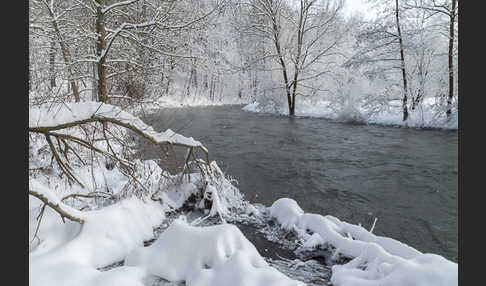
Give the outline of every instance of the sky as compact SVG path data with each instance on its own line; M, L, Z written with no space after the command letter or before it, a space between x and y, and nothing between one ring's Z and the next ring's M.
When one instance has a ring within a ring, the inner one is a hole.
M345 15L348 16L354 13L358 12L362 12L365 18L370 18L373 14L370 9L370 7L366 2L366 0L345 0L345 4L344 9Z

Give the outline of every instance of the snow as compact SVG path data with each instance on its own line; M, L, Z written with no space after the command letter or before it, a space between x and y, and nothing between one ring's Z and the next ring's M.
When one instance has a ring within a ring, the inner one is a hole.
M305 285L299 281L293 280L269 265L235 225L225 224L202 227L193 226L180 219L175 220L150 247L143 247L143 242L154 238L153 228L162 223L167 211L182 206L189 196L197 191L204 180L199 174L190 174L177 189L175 185L166 185L162 193L163 203L142 200L132 197L94 211L80 212L85 221L83 225L68 221L62 223L58 214L47 207L39 233L39 242L31 245L29 257L29 269L30 285L146 285L149 277L159 277L173 282L184 281L187 285ZM294 231L303 239L303 247L312 248L321 245L331 246L341 255L352 258L347 264L332 266L331 282L336 286L361 285L457 285L457 265L438 255L421 253L417 250L391 238L376 236L362 227L347 223L329 215L325 216L304 212L294 199L282 198L273 203L268 209L268 214L287 230ZM241 196L235 196L235 190L226 186L231 183L223 176L207 190L217 195L220 203L218 215L231 216L230 208L239 206L233 201L242 200ZM37 198L29 197L29 236L34 232L40 202ZM52 203L60 203L58 194L32 178L29 187L39 189ZM261 216L263 211L247 203L242 210L246 215ZM122 265L107 271L97 269L123 260ZM217 163L212 163L213 170L218 170ZM168 183L161 179L160 184Z
M31 191L45 199L48 203L57 206L62 210L71 215L79 218L84 220L84 214L81 212L65 204L55 195L53 191L43 185L35 179L29 179L29 191Z
M305 248L314 248L325 243L325 242L322 238L318 233L314 233L306 240L302 246Z
M203 176L199 173L193 173L182 176L178 175L166 178L162 178L159 182L159 193L157 197L161 199L169 208L176 210L180 209L189 198L193 195L199 195L202 191L202 198L194 208L205 209L204 204L204 200L212 201L212 205L208 213L209 216L219 215L222 219L231 215L231 210L242 208L243 202L243 196L237 188L233 186L230 180L226 178L215 161L211 161L210 166L212 171L208 172L209 178Z
M270 208L270 216L277 219L283 228L287 230L292 230L300 217L305 212L300 208L295 200L287 198L281 198L273 203Z
M330 279L334 285L350 286L352 285L363 286L374 285L413 285L421 286L440 285L458 285L458 270L457 265L438 255L432 254L422 254L412 259L404 260L394 264L384 261L377 261L369 262L366 270L360 270L356 263L351 263L333 266L333 275Z
M149 107L149 111L151 109L157 110L162 107L169 108L181 108L185 107L206 106L213 106L234 105L247 104L249 100L244 99L225 97L218 101L210 100L206 98L201 96L197 97L194 96L181 98L180 96L169 96L159 97L152 108Z
M159 144L164 143L194 147L199 147L207 153L207 150L200 142L193 139L192 137L188 138L176 133L169 129L161 133L155 131L152 127L147 125L140 119L116 106L97 102L82 102L78 103L65 103L49 107L29 108L29 129L42 128L54 128L72 123L79 122L95 118L106 119L115 119L125 124L133 126L155 141Z
M248 217L260 217L268 214L279 222L282 228L296 233L305 249L328 245L335 253L352 259L346 264L332 266L331 282L336 286L361 285L457 285L458 268L456 264L438 255L423 253L394 239L375 235L360 226L347 223L329 215L305 213L293 198L280 198L268 208L255 206L243 200L243 196L224 174L215 162L211 162L204 174L196 173L172 176L163 172L153 160L133 162L148 194L158 193L160 201L155 202L145 196L124 198L120 193L130 181L117 167L108 171L102 161L89 166L73 165L76 175L87 187L66 184L66 179L59 178L55 165L48 174L29 176L29 190L35 191L52 204L58 206L67 212L83 219L83 224L67 220L63 224L58 213L46 206L37 236L32 240L38 223L36 219L43 202L29 195L29 263L30 285L147 285L149 280L158 277L174 282L183 281L187 285L305 285L280 272L267 263L236 226L224 222L239 211ZM52 127L97 117L113 118L141 129L155 139L201 146L200 142L176 134L169 130L160 134L129 113L110 105L88 102L43 108L30 108L29 128ZM143 247L144 242L155 238L154 229L164 223L165 213L181 208L193 194L201 200L193 207L204 209L204 198L212 201L212 208L205 211L205 217L195 221L200 222L211 216L219 216L223 224L203 227L191 225L177 218L150 247ZM47 167L49 152L40 152L46 146L31 136L29 147L29 167ZM117 197L118 202L99 200L93 204L72 199L61 201L62 197L75 193L84 194L102 190ZM107 271L99 270L117 262L117 267ZM256 109L260 106L256 103L244 109ZM315 105L313 113L319 115L319 106ZM88 211L80 211L81 207L88 206Z
M261 214L259 210L253 205L252 204L248 204L245 210L245 214L249 215L260 216L261 216Z
M436 254L424 254L413 248L394 239L375 235L360 226L349 224L331 216L323 216L318 214L304 213L295 201L289 198L281 198L272 204L270 208L270 216L274 218L286 229L292 229L307 239L303 246L315 246L319 243L327 243L335 248L336 252L353 259L344 265L333 265L331 281L335 286L363 285L457 285L458 271L458 265ZM312 236L307 235L307 231L313 232Z
M385 125L420 128L458 129L457 111L452 116L449 120L445 117L445 111L441 111L437 108L434 99L426 98L420 107L413 110L409 109L409 117L407 121L403 122L403 116L401 108L401 103L397 101L392 101L388 103L390 106L376 110L368 107L353 103L335 104L333 102L324 100L316 102L307 101L305 100L297 101L295 115L299 117L311 117L332 119L341 122L352 122ZM275 104L264 104L256 101L243 107L242 111L260 113L267 113L287 115L289 111L283 106L275 106Z
M161 234L158 240L148 247L135 250L126 259L125 265L142 267L151 273L171 281L186 281L186 285L212 285L216 286L221 285L305 285L300 282L292 280L268 265L255 248L244 236L236 226L227 224L205 227L192 227L182 220L175 220L167 230Z
M160 197L164 203L165 203L171 208L176 210L182 207L187 200L191 195L196 194L199 190L201 177L199 173L187 174L187 179L183 178L181 182L172 182L169 180L163 183L162 182L158 183L165 185L164 191L160 193Z
M75 227L71 224L65 225L58 223L57 228L58 234L64 232L64 241L60 240L55 244L50 243L50 247L43 247L48 241L43 238L38 246L29 253L29 285L116 285L106 282L128 280L120 285L144 285L139 282L133 282L143 276L141 271L128 268L116 270L123 275L105 274L96 269L124 259L129 252L153 237L153 229L164 217L164 212L160 205L152 202L143 202L137 198L133 197L121 201L116 204L94 211L84 212L85 221L82 227Z

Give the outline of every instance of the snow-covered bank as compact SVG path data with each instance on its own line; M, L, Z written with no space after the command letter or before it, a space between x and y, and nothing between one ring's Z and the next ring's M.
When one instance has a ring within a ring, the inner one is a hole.
M258 252L254 245L250 243L236 226L230 224L226 224L204 227L194 227L181 220L175 220L168 229L164 231L156 242L149 247L137 249L126 258L125 265L138 266L153 274L171 281L185 281L186 285L232 285L236 286L255 285L304 285L303 283L290 279L267 264Z
M248 100L244 99L234 98L223 98L220 100L210 100L206 98L202 97L190 97L182 99L178 98L168 97L161 97L154 102L154 108L179 108L183 107L206 106L212 106L235 105L240 105L247 104Z
M352 104L335 106L329 101L309 102L303 101L297 102L295 115L299 117L311 117L331 119L341 122L349 122L395 126L405 127L420 128L458 129L458 123L457 112L454 112L449 120L445 115L445 111L438 112L433 99L426 99L419 107L414 110L409 109L409 116L408 120L404 122L401 107L401 103L398 101L389 103L389 106L377 109L373 109ZM253 102L243 107L243 111L259 113L267 113L283 115L288 115L288 110L283 106L277 106L274 104L262 104L258 102Z
M134 116L113 106L90 103L65 104L61 109L32 108L29 113L29 142L29 270L30 285L151 285L154 280L193 285L303 285L296 277L283 275L263 258L257 249L236 226L228 223L241 217L261 219L261 227L269 226L269 217L276 219L286 232L280 239L288 239L287 235L298 238L297 243L311 250L320 246L329 247L334 255L344 257L350 261L342 266L343 260L331 259L329 265L333 265L331 279L334 285L374 285L381 283L388 285L453 285L457 277L457 265L437 255L421 253L417 250L390 238L376 236L359 226L349 224L333 217L305 213L294 200L284 198L278 200L270 207L251 205L220 169L216 163L190 157L193 148L207 149L200 142L169 131L160 134ZM124 145L122 140L128 137L107 137L103 130L74 129L73 123L86 124L99 122L113 122L136 130L155 144L171 144L189 147L181 173L173 174L162 170L154 160L143 161L129 156L124 160L113 161L123 154L120 150L129 149L130 144ZM69 149L61 139L83 136L83 131L97 139L91 143L83 139L75 139L83 148ZM57 151L61 154L70 168L61 169L61 158L52 158ZM194 218L190 224L174 217L190 215ZM57 141L57 149L47 136L59 136L66 135ZM66 176L68 170L76 175L78 183ZM307 267L304 261L296 261L295 267ZM128 159L133 166L123 165ZM96 158L93 149L101 154Z
M39 235L42 241L29 255L29 285L145 285L139 281L143 274L142 270L127 268L122 271L120 269L112 273L98 271L97 268L122 260L133 249L153 237L153 229L164 217L164 212L159 204L151 202L144 203L134 197L96 211L83 212L85 221L82 226L72 223L64 224L59 220L59 216L47 209L48 214L44 218L42 231ZM35 220L31 212L30 221ZM31 201L31 210L35 202Z
M242 98L243 99L237 98L225 97L220 100L211 100L205 97L189 97L185 98L166 96L161 96L159 98L135 105L129 107L130 111L136 114L141 113L153 113L165 108L176 109L180 108L195 107L227 106L228 105L248 105L249 100Z
M164 221L165 214L173 210L175 206L148 199L143 200L132 197L98 210L82 212L83 225L72 222L62 223L57 213L47 208L43 218L43 224L38 234L40 238L38 245L33 245L29 255L29 285L145 285L155 277L160 277L167 281L184 281L186 285L306 285L286 276L268 265L256 249L234 225L224 223L216 226L200 227L191 226L181 219L175 219L153 244L144 248L144 242L151 240L155 237L154 229ZM199 189L198 184L186 183L182 189L168 189L169 203L185 201ZM41 206L41 202L35 198L30 198L30 235L35 231L37 211ZM52 202L61 203L54 192L45 188ZM103 272L99 269L123 260L118 267ZM221 206L226 206L228 192L222 192L220 196ZM198 182L197 178L193 177L191 181ZM231 188L227 191L235 191Z
M270 208L270 216L276 219L282 227L296 232L312 245L325 244L335 249L335 254L341 254L353 259L344 265L333 265L331 281L335 286L385 285L430 285L458 285L458 265L438 255L428 253L424 254L413 248L391 238L376 236L362 227L344 222L330 215L324 216L317 214L305 213L294 200L287 198L281 198L272 204Z
M42 238L40 244L30 252L30 285L146 285L154 276L172 282L183 281L188 285L305 285L273 269L265 262L257 249L247 239L236 226L217 220L212 221L218 225L194 226L203 220L197 219L188 224L184 218L171 221L169 225L149 247L143 247L143 242L155 238L153 228L165 221L165 215L199 190L198 177L193 177L179 188L168 187L167 204L149 201L145 202L133 197L96 211L83 212L86 221L84 227L71 222L63 224L56 213L50 211L45 214L42 231L38 234ZM226 215L233 216L241 215L258 218L267 213L285 230L296 233L303 246L311 249L320 246L330 247L336 256L347 256L352 260L345 264L332 266L331 282L336 286L358 285L457 285L457 265L437 255L426 254L391 238L376 236L360 226L349 224L331 216L305 213L294 200L286 198L279 199L269 207L251 205L240 197L242 208ZM30 219L32 231L35 226L36 209L40 206L37 199L32 198ZM105 272L98 269L122 260L119 266ZM220 193L221 201L228 201L225 196L238 191L235 187L229 191ZM294 264L296 268L306 264L299 263Z

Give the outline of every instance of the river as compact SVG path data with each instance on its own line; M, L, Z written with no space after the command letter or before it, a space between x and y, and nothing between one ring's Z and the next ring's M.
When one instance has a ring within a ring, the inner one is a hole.
M200 141L209 149L210 159L215 160L224 172L239 181L238 187L248 201L270 205L279 198L288 197L295 199L304 211L326 215L331 215L348 222L361 225L369 230L376 216L377 220L374 234L391 237L418 249L422 252L439 254L454 262L458 260L458 131L430 130L344 123L318 118L289 118L284 116L250 113L241 111L242 106L221 106L217 107L195 107L164 109L142 118L157 130L171 129ZM145 158L157 158L159 150L145 153Z

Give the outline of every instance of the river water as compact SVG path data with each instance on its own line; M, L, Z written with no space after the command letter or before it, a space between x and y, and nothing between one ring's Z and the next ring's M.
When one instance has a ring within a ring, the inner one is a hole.
M283 116L250 113L241 111L242 106L223 106L218 107L199 107L164 109L142 118L157 130L171 129L200 141L209 149L210 160L216 160L221 169L239 182L238 187L247 200L270 206L277 198L286 197L295 199L304 211L326 215L332 215L340 219L369 229L376 217L375 234L395 238L423 252L439 254L453 261L458 262L458 131L428 130L342 123L316 118L290 118ZM145 158L159 158L159 151L145 152Z

